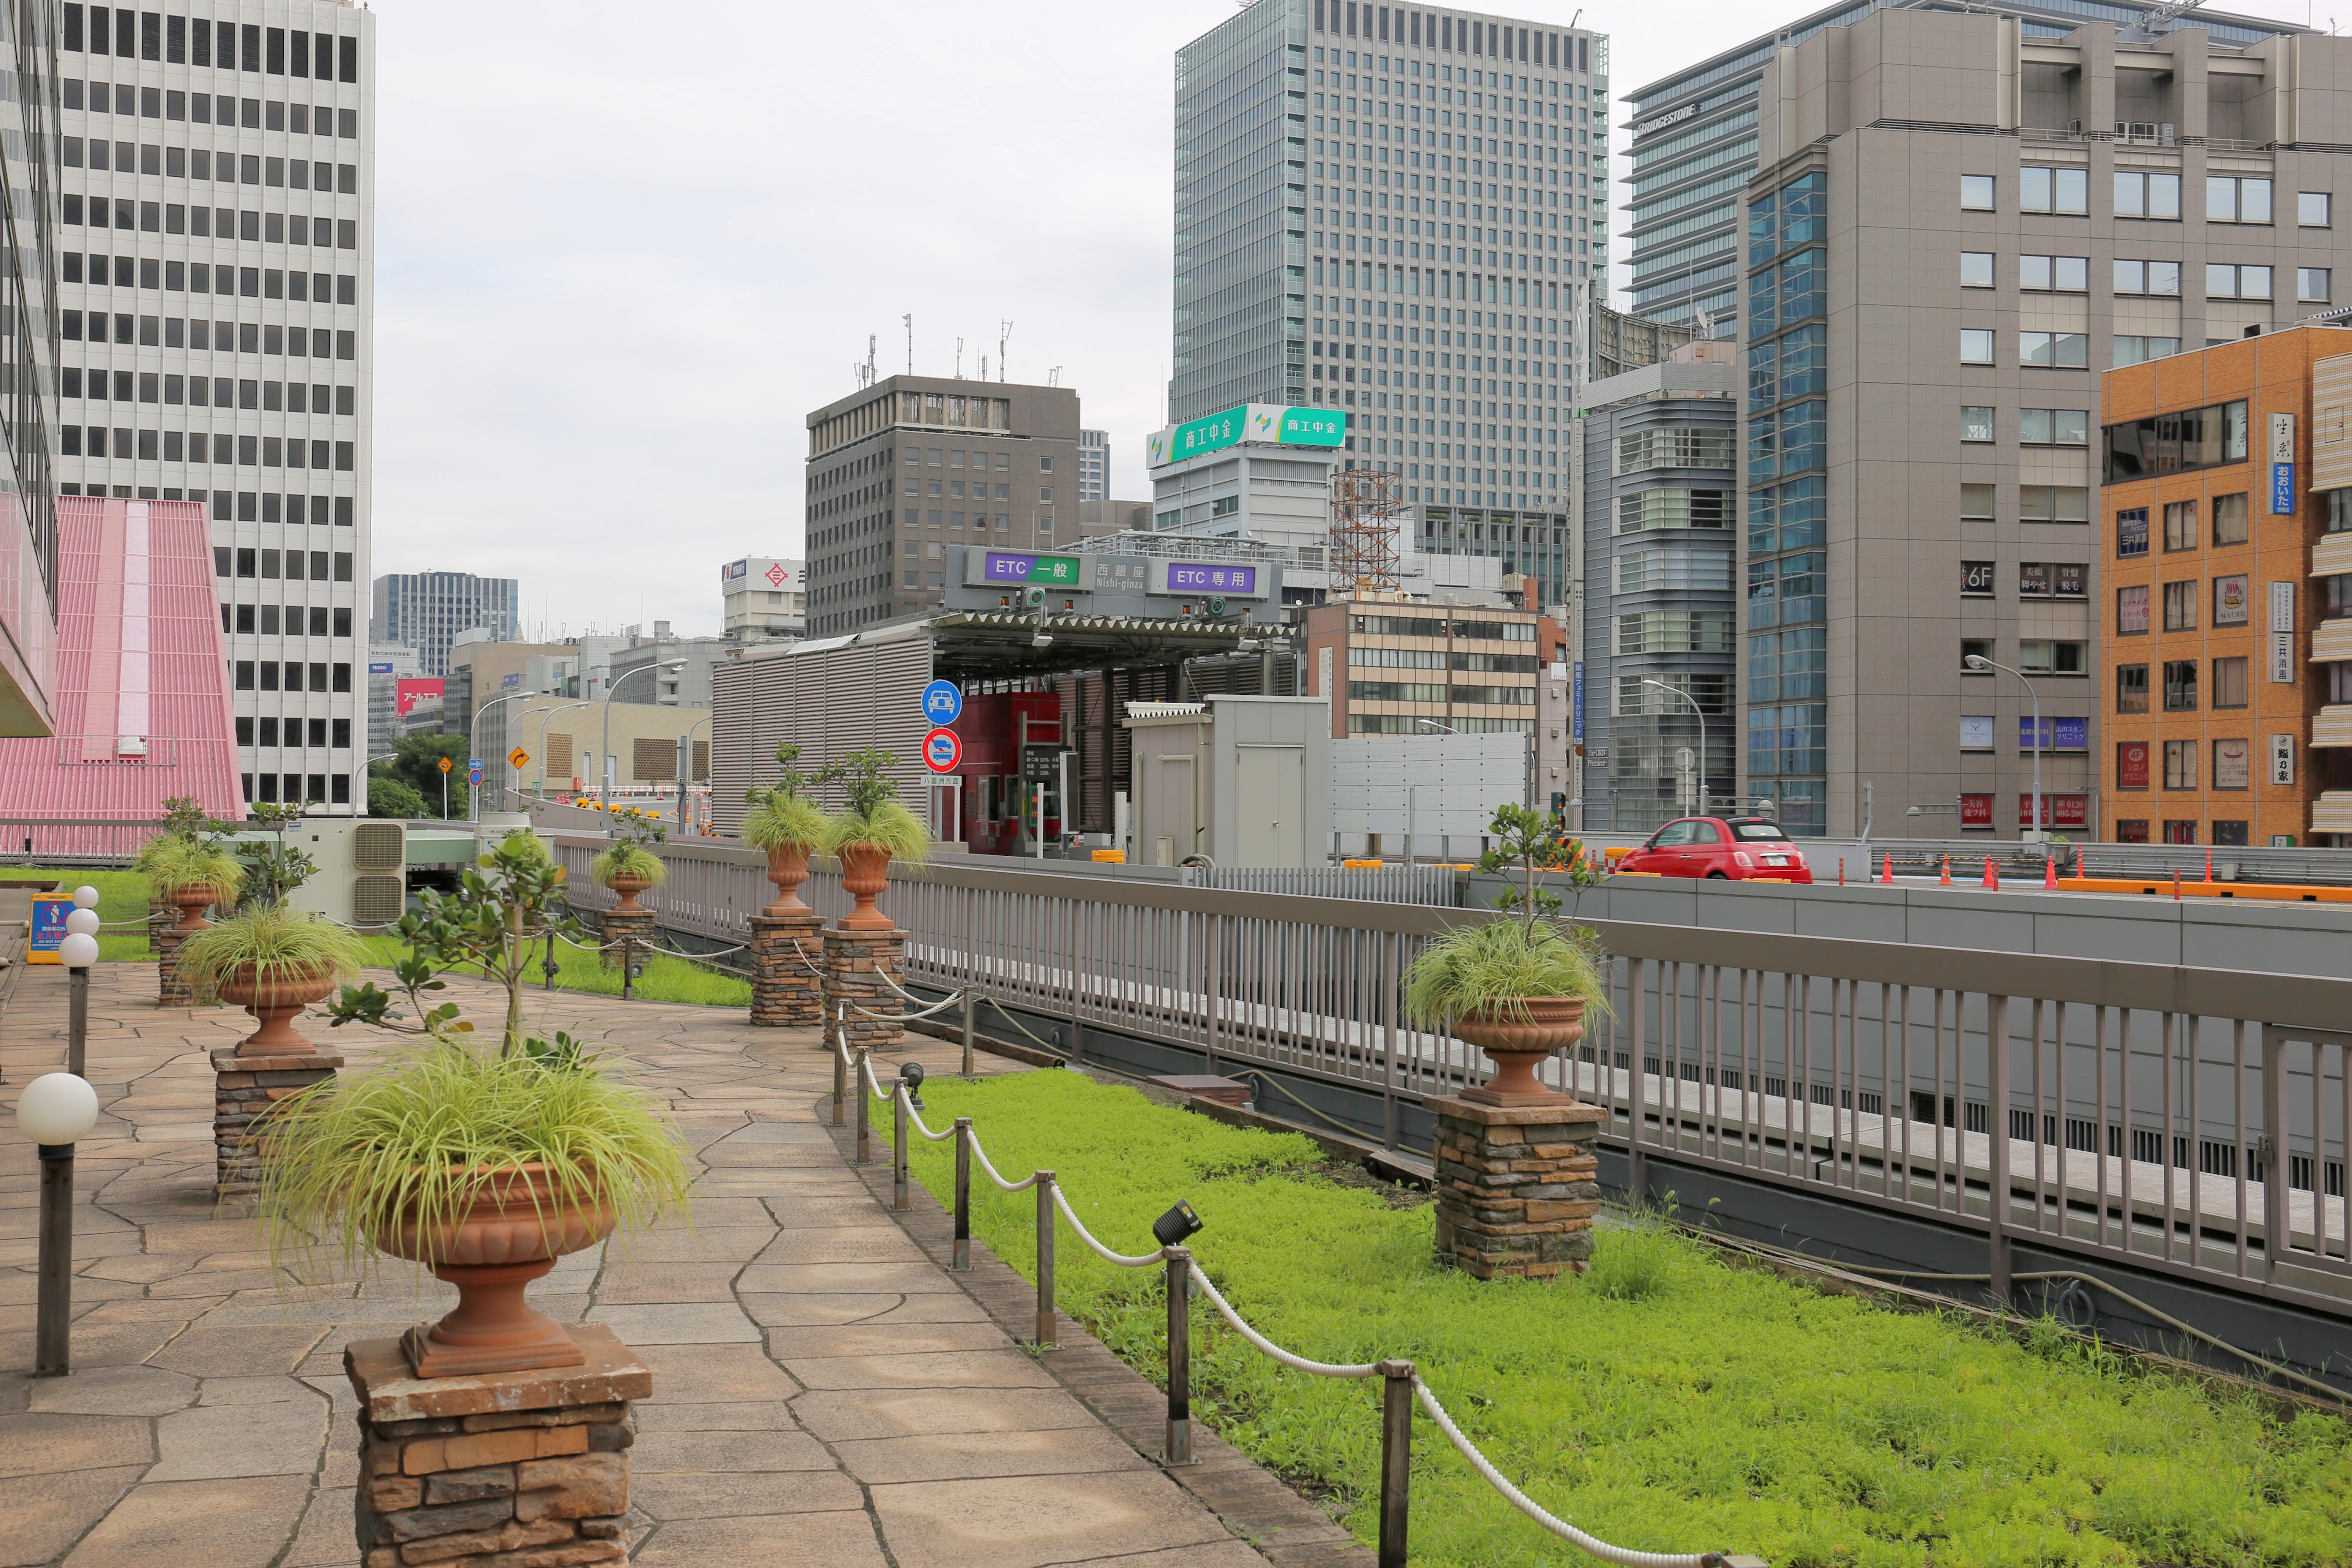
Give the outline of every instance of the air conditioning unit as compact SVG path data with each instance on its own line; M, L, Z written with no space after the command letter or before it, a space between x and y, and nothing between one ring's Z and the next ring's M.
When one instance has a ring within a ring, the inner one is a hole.
M322 816L299 818L286 829L285 845L310 856L319 869L289 897L290 905L356 926L382 926L396 921L404 907L406 858L404 825L396 821ZM242 838L266 841L272 836L247 834Z

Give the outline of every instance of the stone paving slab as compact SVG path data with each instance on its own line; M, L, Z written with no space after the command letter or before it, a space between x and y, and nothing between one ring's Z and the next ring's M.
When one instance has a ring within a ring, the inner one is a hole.
M944 1269L946 1221L926 1194L908 1216L889 1213L887 1164L850 1169L848 1131L825 1125L831 1060L810 1031L751 1029L740 1013L558 993L532 997L532 1023L629 1049L636 1080L673 1107L701 1165L694 1222L566 1258L531 1295L551 1316L611 1324L654 1371L654 1395L638 1405L631 1543L643 1568L1234 1568L1270 1563L1370 1563L1369 1553L1306 1555L1322 1515L1203 1433L1195 1442L1213 1460L1171 1479L1157 1465L1159 1394L1075 1330L1044 1358L1018 1347L1029 1289L981 1247L972 1275ZM398 1265L295 1290L272 1267L248 1217L214 1208L208 1055L250 1032L247 1016L226 1008L158 1009L152 965L105 964L94 971L89 1058L103 1113L77 1162L74 1376L31 1380L35 1158L4 1111L26 1080L63 1062L66 989L60 971L0 971L15 985L0 1029L0 1568L352 1568L356 1447L342 1345L439 1315L455 1298L435 1279ZM330 1037L358 1070L393 1037L352 1027ZM900 1056L951 1068L954 1047L916 1037ZM456 981L449 998L492 1016L488 986ZM983 1057L984 1071L1028 1069Z

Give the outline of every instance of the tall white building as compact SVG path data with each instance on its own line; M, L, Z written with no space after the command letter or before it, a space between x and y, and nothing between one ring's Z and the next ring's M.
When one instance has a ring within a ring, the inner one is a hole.
M801 560L748 556L721 566L723 635L731 642L751 642L769 637L799 637L805 631L806 563Z
M1082 428L1080 432L1078 460L1078 499L1081 502L1108 500L1109 497L1109 436L1106 431Z
M370 637L376 641L408 645L419 650L424 674L443 675L450 671L449 653L462 634L478 630L489 641L515 641L520 637L518 579L485 577L454 571L385 574L373 580L372 594Z
M373 14L341 0L201 0L171 14L66 3L60 12L58 488L62 493L204 501L210 509L237 737L248 800L316 802L328 811L364 811L365 690L373 370Z

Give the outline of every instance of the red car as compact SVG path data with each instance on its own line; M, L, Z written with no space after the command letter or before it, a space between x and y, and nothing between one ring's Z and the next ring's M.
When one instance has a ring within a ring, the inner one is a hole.
M1813 879L1803 855L1777 824L1766 817L1688 817L1665 824L1648 841L1619 861L1618 869L1676 877L1775 880L1810 884Z

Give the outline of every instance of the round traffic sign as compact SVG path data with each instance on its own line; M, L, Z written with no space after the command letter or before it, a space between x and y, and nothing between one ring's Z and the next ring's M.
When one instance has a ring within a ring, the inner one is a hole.
M929 723L941 726L953 724L961 715L962 701L960 687L947 680L935 679L928 684L923 691L921 700L924 717Z
M926 735L923 746L923 761L931 771L943 773L954 772L960 763L961 748L960 737L952 731L945 728L934 728Z

